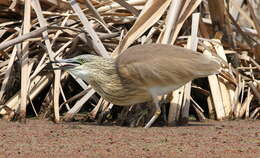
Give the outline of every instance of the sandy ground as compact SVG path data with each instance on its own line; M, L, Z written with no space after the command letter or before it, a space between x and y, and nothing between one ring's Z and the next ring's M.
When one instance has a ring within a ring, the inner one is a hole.
M17 122L9 122L0 120L0 157L25 157L23 158L38 157L78 157L103 158L107 157L112 158L135 157L183 157L181 158L192 157L205 158L212 157L217 158L221 157L232 158L260 158L260 121L229 121L219 122L215 121L197 122L190 122L188 126L174 127L153 127L149 129L112 126L99 126L87 123L74 122L68 123L55 124L50 121L34 120L28 120L26 124L21 124Z

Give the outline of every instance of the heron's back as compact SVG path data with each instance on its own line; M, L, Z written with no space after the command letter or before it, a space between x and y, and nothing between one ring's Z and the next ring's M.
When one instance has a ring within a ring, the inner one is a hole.
M154 89L164 89L157 93L160 94L171 89L173 90L181 86L191 80L202 77L207 76L214 73L217 73L220 68L220 64L214 59L194 51L180 47L170 45L158 44L149 44L147 45L142 45L134 46L128 49L118 56L116 60L116 64L118 73L120 77L124 80L130 80L134 83L140 86L145 87L149 90Z

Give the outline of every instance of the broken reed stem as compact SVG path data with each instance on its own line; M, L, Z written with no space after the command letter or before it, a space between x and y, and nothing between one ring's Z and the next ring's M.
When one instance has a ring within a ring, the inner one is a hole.
M20 96L21 98L20 103L19 114L19 118L21 122L25 122L26 110L27 103L27 99L29 79L29 72L28 67L29 69L28 61L29 47L29 43L28 41L24 41L22 44L22 49L21 74L21 91ZM23 34L25 34L29 32L31 27L30 23L31 21L31 0L25 0L24 17Z
M70 2L71 6L76 14L77 14L84 27L84 28L89 34L92 40L91 42L93 42L93 47L96 51L96 52L102 56L107 57L109 56L104 46L97 35L93 28L92 29L91 25L83 12L76 1L75 0L71 0Z
M59 122L60 121L59 108L59 95L60 93L59 89L60 85L60 81L61 71L59 70L54 70L54 94L53 98L54 100L53 104L54 108L54 120L55 122ZM38 21L39 21L41 27L47 26L47 23L43 16L40 4L38 0L32 0L32 6L34 9L36 13ZM47 50L49 56L51 61L54 61L54 57L55 57L51 47L50 39L49 41L48 37L48 33L49 32L45 31L42 33Z
M214 110L215 108L216 116L217 120L223 120L225 118L226 114L225 115L224 105L223 103L221 91L218 79L216 75L212 75L208 76L208 79L212 96L213 104ZM210 53L207 49L205 50L204 50L203 54L211 56L209 55L211 55L211 51ZM204 41L204 44L209 47L211 47L210 43L206 41Z

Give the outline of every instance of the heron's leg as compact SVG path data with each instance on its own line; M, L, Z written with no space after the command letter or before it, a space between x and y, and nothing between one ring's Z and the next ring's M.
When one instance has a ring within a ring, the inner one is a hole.
M156 110L153 116L150 121L146 124L145 128L149 128L155 121L161 113L161 110L159 105L159 101L157 97L158 96L154 97L153 96L154 105L155 103Z

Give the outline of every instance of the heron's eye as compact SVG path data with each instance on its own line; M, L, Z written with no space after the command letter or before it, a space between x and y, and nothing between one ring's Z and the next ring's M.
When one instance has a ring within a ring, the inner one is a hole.
M77 60L81 65L85 63L85 60L80 58L81 59L77 59Z

